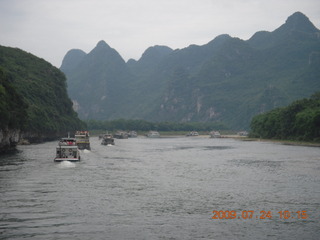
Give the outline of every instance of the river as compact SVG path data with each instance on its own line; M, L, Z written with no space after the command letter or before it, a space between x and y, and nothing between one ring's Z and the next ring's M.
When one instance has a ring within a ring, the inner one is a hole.
M152 139L142 137L118 140L114 146L102 146L97 137L91 137L91 151L81 150L81 161L77 163L66 162L58 163L53 162L57 141L34 145L18 146L18 153L0 157L0 239L77 239L82 240L97 239L222 239L320 239L320 148L314 147L291 146L267 142L253 142L230 139L212 139L205 137L179 137Z

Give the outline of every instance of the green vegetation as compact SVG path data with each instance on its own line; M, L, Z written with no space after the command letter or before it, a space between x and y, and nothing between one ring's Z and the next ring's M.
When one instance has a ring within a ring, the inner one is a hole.
M72 131L85 128L85 124L77 118L77 114L72 108L72 103L67 94L66 87L66 80L64 74L59 70L46 61L19 49L0 46L0 66L3 70L1 72L0 99L1 98L0 108L1 114L1 127L18 128L24 131L24 136L32 135L34 137L41 136L41 138L52 139L58 136L65 135L68 131Z
M258 137L268 139L294 140L303 141L311 141L320 142L320 92L316 92L311 98L299 100L294 102L288 106L283 108L278 108L264 114L258 115L254 117L251 123L251 130L250 137Z
M9 81L7 76L6 76L0 67L0 117L1 115L0 122L0 129L3 130L7 128L12 129L20 129L24 127L26 123L27 117L27 104L23 101L22 97L18 94L12 85Z
M186 123L168 122L150 122L143 120L131 120L119 119L117 120L107 121L87 120L86 122L89 130L101 130L105 131L124 130L147 131L153 130L162 131L201 131L222 130L227 130L227 128L224 124L217 122L190 122Z

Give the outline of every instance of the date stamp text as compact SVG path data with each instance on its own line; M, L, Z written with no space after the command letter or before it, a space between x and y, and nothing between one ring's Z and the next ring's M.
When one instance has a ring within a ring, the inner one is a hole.
M270 219L275 218L287 220L288 219L308 219L309 215L308 217L307 211L290 211L286 210L282 211L275 211L277 212L270 211L260 210L262 211L246 210L241 211L229 210L216 210L212 211L213 214L212 219L265 219Z

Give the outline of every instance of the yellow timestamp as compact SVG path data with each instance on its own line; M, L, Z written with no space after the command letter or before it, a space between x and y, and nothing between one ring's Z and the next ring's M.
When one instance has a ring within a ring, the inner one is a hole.
M270 219L274 218L283 219L308 219L309 215L308 217L307 211L287 211L289 210L279 211L275 212L262 210L260 211L248 210L238 211L238 212L234 210L214 210L213 212L212 210L213 216L210 218L215 219Z

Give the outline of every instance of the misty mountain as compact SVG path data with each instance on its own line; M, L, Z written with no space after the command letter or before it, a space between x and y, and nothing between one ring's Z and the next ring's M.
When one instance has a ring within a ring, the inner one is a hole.
M71 49L64 58L62 64L61 70L64 72L71 71L81 62L84 56L86 56L86 53L83 51L79 49Z
M236 129L247 128L253 116L277 107L284 106L297 99L308 97L320 88L320 32L303 13L297 12L287 18L286 22L278 28L271 32L262 31L256 33L247 41L225 35L218 36L207 44L201 46L191 45L185 48L173 50L165 46L156 46L148 48L138 61L131 59L126 63L117 52L102 41L88 54L72 50L68 52L60 69L67 75L68 91L75 104L80 117L84 119L105 119L128 118L142 119L156 121L221 121Z
M96 118L103 118L107 116L122 117L118 109L123 108L126 103L130 90L132 80L133 81L134 77L126 63L122 58L117 51L113 49L103 41L100 41L94 49L90 53L80 57L77 61L76 66L71 64L68 60L73 58L75 52L69 51L64 60L61 68L65 73L68 78L68 91L70 96L74 101L74 105L79 107L76 109L81 117L85 118L90 118L94 116Z

